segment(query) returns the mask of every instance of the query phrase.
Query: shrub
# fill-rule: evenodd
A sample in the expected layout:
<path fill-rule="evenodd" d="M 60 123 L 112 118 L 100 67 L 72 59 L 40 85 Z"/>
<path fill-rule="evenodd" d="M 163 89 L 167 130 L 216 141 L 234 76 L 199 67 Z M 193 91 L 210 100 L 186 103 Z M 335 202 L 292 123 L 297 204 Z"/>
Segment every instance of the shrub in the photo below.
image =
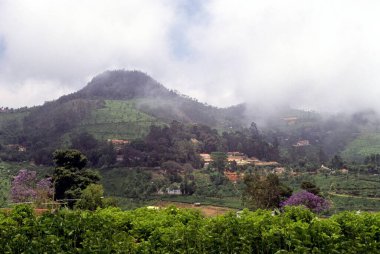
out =
<path fill-rule="evenodd" d="M 321 197 L 318 196 L 306 191 L 302 191 L 292 195 L 292 196 L 283 202 L 282 202 L 280 206 L 282 207 L 289 206 L 298 206 L 302 205 L 308 208 L 314 212 L 319 213 L 323 211 L 328 210 L 330 206 L 330 203 L 326 200 Z"/>

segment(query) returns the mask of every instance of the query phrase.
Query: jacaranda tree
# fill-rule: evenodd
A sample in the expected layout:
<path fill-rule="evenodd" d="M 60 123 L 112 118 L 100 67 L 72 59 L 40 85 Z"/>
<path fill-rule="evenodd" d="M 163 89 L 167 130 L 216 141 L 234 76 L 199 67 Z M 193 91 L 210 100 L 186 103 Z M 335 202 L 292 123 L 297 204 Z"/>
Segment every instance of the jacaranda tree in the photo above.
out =
<path fill-rule="evenodd" d="M 302 191 L 292 195 L 292 196 L 283 202 L 281 204 L 282 207 L 287 206 L 304 206 L 308 208 L 314 212 L 319 213 L 323 211 L 327 210 L 330 208 L 330 204 L 328 201 L 321 197 L 307 191 Z"/>
<path fill-rule="evenodd" d="M 21 169 L 18 173 L 13 179 L 11 187 L 11 195 L 12 201 L 16 203 L 25 202 L 34 202 L 48 199 L 52 197 L 53 191 L 51 178 L 45 178 L 38 181 L 36 171 L 30 171 L 26 169 Z"/>

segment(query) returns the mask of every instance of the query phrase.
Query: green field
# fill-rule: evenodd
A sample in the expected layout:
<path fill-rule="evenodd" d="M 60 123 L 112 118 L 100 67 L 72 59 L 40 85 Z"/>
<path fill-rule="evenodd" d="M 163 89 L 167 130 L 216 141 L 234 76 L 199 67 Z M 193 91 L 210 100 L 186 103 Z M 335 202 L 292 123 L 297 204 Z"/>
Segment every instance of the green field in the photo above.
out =
<path fill-rule="evenodd" d="M 380 176 L 372 175 L 359 175 L 355 174 L 341 175 L 332 175 L 326 176 L 322 174 L 314 175 L 304 174 L 299 176 L 283 179 L 284 183 L 292 187 L 294 191 L 300 190 L 300 186 L 303 181 L 309 181 L 315 183 L 321 190 L 325 197 L 331 200 L 333 204 L 332 211 L 333 213 L 338 211 L 347 210 L 357 210 L 380 211 Z"/>
<path fill-rule="evenodd" d="M 135 139 L 144 137 L 148 132 L 151 125 L 162 125 L 163 123 L 157 119 L 136 109 L 136 101 L 106 100 L 103 107 L 94 111 L 91 115 L 82 121 L 76 131 L 86 131 L 94 136 L 98 139 L 104 140 L 107 139 Z"/>
<path fill-rule="evenodd" d="M 121 167 L 105 168 L 99 170 L 105 190 L 105 196 L 116 196 L 122 209 L 130 209 L 153 204 L 158 201 L 168 201 L 188 203 L 194 203 L 198 202 L 205 205 L 210 205 L 234 208 L 239 209 L 243 207 L 241 200 L 240 194 L 233 192 L 230 187 L 226 185 L 220 188 L 219 192 L 215 192 L 218 197 L 212 196 L 207 196 L 203 188 L 211 188 L 207 175 L 203 172 L 198 170 L 194 171 L 197 186 L 199 192 L 205 193 L 205 195 L 197 195 L 197 191 L 193 196 L 143 195 L 133 198 L 131 196 L 131 192 L 143 193 L 146 188 L 153 188 L 160 184 L 163 176 L 153 169 L 137 169 Z M 330 200 L 333 205 L 330 213 L 334 213 L 345 210 L 380 211 L 380 176 L 363 174 L 333 175 L 326 176 L 322 174 L 314 175 L 308 174 L 304 174 L 300 176 L 281 178 L 281 181 L 292 188 L 296 192 L 300 190 L 300 186 L 303 181 L 309 181 L 314 183 L 319 186 L 324 196 Z M 37 171 L 39 176 L 43 177 L 48 174 L 52 174 L 52 168 L 32 165 L 28 163 L 14 163 L 0 162 L 0 205 L 4 207 L 8 204 L 10 185 L 12 176 L 16 175 L 19 170 L 24 168 Z M 149 178 L 147 172 L 152 173 L 152 178 Z M 136 174 L 139 170 L 143 174 Z"/>
<path fill-rule="evenodd" d="M 354 160 L 362 160 L 363 158 L 372 154 L 379 154 L 380 152 L 380 133 L 366 133 L 368 134 L 363 134 L 359 136 L 354 140 L 348 144 L 346 148 L 342 153 L 342 157 L 347 160 L 349 161 Z"/>

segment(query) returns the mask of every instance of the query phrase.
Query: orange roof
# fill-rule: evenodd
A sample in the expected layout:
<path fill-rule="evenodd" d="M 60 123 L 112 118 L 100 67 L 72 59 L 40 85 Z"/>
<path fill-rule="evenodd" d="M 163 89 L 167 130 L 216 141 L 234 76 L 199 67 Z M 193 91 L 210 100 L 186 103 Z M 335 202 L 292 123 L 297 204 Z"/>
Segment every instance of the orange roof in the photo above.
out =
<path fill-rule="evenodd" d="M 126 140 L 112 139 L 108 139 L 108 143 L 109 142 L 115 145 L 122 145 L 130 143 L 128 142 L 130 141 Z"/>

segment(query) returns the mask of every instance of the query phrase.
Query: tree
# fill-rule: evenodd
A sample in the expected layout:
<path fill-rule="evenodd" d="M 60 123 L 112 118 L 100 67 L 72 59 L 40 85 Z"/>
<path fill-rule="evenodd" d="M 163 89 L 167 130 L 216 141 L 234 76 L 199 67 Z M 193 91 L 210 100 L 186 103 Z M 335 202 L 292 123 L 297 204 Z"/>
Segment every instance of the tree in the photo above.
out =
<path fill-rule="evenodd" d="M 100 179 L 99 175 L 95 172 L 90 170 L 85 170 L 84 168 L 87 162 L 87 158 L 79 151 L 70 149 L 68 150 L 57 150 L 53 155 L 56 166 L 53 177 L 54 183 L 55 199 L 78 199 L 85 188 L 92 183 L 97 183 Z M 70 201 L 68 205 L 72 207 L 74 203 Z"/>
<path fill-rule="evenodd" d="M 35 191 L 36 172 L 34 171 L 29 171 L 25 169 L 23 169 L 19 171 L 19 173 L 13 179 L 11 187 L 11 193 L 12 201 L 15 202 L 24 202 L 33 201 L 37 196 L 36 189 Z"/>
<path fill-rule="evenodd" d="M 290 188 L 280 183 L 280 182 L 276 174 L 270 174 L 266 176 L 255 174 L 249 174 L 244 179 L 245 188 L 243 194 L 243 201 L 249 208 L 254 209 L 269 209 L 279 207 L 281 202 L 283 200 L 291 195 L 292 191 Z"/>
<path fill-rule="evenodd" d="M 334 169 L 341 169 L 344 165 L 343 159 L 340 156 L 336 155 L 332 158 L 331 163 L 331 167 Z"/>
<path fill-rule="evenodd" d="M 37 179 L 37 175 L 35 171 L 30 171 L 26 169 L 21 169 L 18 173 L 13 179 L 11 186 L 11 197 L 13 202 L 35 202 L 40 203 L 45 202 L 51 198 L 52 198 L 53 192 L 52 183 L 51 178 L 44 178 L 38 181 Z"/>
<path fill-rule="evenodd" d="M 98 184 L 90 184 L 83 190 L 81 194 L 80 199 L 76 204 L 76 208 L 89 210 L 93 211 L 97 209 L 99 207 L 103 207 L 103 201 L 104 190 L 102 185 Z"/>
<path fill-rule="evenodd" d="M 330 203 L 326 200 L 321 197 L 307 191 L 302 191 L 292 195 L 290 198 L 285 201 L 281 203 L 281 207 L 290 206 L 298 206 L 302 205 L 306 207 L 314 212 L 320 213 L 321 212 L 329 209 L 330 205 Z"/>
<path fill-rule="evenodd" d="M 67 150 L 56 150 L 53 154 L 53 159 L 57 167 L 62 167 L 67 169 L 76 170 L 80 170 L 84 168 L 86 166 L 87 162 L 87 158 L 79 151 L 75 149 L 69 149 Z"/>
<path fill-rule="evenodd" d="M 222 152 L 212 152 L 211 154 L 212 164 L 210 164 L 220 172 L 223 172 L 226 166 L 227 162 L 227 157 L 226 153 Z"/>
<path fill-rule="evenodd" d="M 320 193 L 320 188 L 316 186 L 316 185 L 312 183 L 307 181 L 303 181 L 301 184 L 301 189 L 302 189 L 309 192 L 314 194 L 315 195 L 319 195 Z"/>

